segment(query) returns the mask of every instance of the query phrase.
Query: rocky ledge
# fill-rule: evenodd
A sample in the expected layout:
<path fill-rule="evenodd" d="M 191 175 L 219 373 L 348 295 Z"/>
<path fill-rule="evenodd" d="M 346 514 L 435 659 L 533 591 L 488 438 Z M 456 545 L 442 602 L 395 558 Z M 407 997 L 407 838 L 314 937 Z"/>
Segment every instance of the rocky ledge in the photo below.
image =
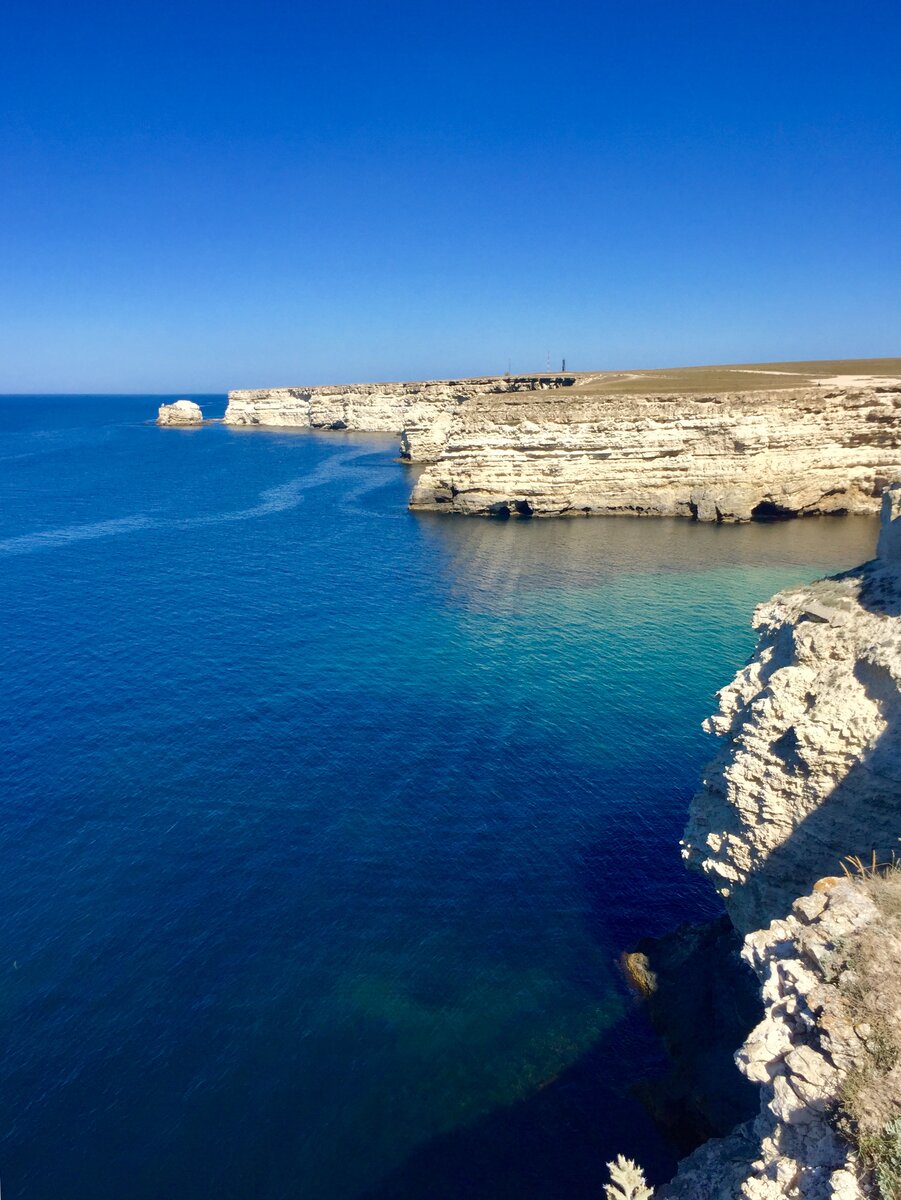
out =
<path fill-rule="evenodd" d="M 901 478 L 901 387 L 894 383 L 856 388 L 823 386 L 701 395 L 589 395 L 582 384 L 569 395 L 475 395 L 448 416 L 443 450 L 418 479 L 411 501 L 412 508 L 475 515 L 544 516 L 610 514 L 685 516 L 711 521 L 741 521 L 759 517 L 876 511 L 885 482 Z"/>
<path fill-rule="evenodd" d="M 170 404 L 164 404 L 159 407 L 157 423 L 162 426 L 170 426 L 174 425 L 181 426 L 202 424 L 203 420 L 202 410 L 196 403 L 186 399 L 182 399 Z"/>
<path fill-rule="evenodd" d="M 676 1179 L 657 1193 L 658 1200 L 855 1200 L 884 1195 L 878 1174 L 885 1169 L 876 1143 L 897 1115 L 901 1097 L 894 1062 L 901 1025 L 901 998 L 896 984 L 901 951 L 901 871 L 878 876 L 823 880 L 794 904 L 792 914 L 747 937 L 742 955 L 761 980 L 765 1013 L 735 1057 L 741 1071 L 760 1087 L 760 1114 L 725 1137 L 707 1143 L 681 1163 Z"/>
<path fill-rule="evenodd" d="M 721 1138 L 708 1141 L 682 1162 L 674 1180 L 656 1193 L 659 1200 L 896 1200 L 901 1192 L 901 871 L 896 855 L 901 826 L 901 484 L 885 489 L 877 559 L 851 572 L 781 593 L 756 612 L 760 643 L 750 662 L 720 695 L 720 711 L 706 727 L 726 740 L 694 800 L 683 846 L 689 864 L 708 875 L 725 899 L 728 915 L 743 939 L 742 957 L 759 978 L 764 1015 L 734 1054 L 738 1068 L 760 1089 L 758 1114 Z M 674 1077 L 710 1091 L 695 1063 L 699 1049 L 682 1019 Z M 612 1164 L 608 1196 L 650 1196 L 631 1164 Z M 713 970 L 721 987 L 722 962 L 692 954 L 688 993 L 698 993 L 697 970 Z M 703 1049 L 712 1054 L 716 1027 L 699 1007 Z M 652 945 L 646 955 L 635 954 L 643 979 L 661 952 Z M 687 942 L 684 929 L 671 936 L 677 951 Z"/>
<path fill-rule="evenodd" d="M 744 933 L 787 914 L 794 898 L 808 890 L 819 876 L 833 874 L 842 855 L 888 856 L 901 832 L 901 724 L 901 488 L 895 486 L 885 492 L 878 558 L 858 570 L 781 593 L 757 609 L 754 620 L 761 635 L 755 656 L 719 695 L 720 709 L 705 727 L 726 739 L 722 751 L 707 768 L 701 789 L 693 800 L 683 847 L 688 864 L 705 872 L 723 896 L 732 922 Z"/>

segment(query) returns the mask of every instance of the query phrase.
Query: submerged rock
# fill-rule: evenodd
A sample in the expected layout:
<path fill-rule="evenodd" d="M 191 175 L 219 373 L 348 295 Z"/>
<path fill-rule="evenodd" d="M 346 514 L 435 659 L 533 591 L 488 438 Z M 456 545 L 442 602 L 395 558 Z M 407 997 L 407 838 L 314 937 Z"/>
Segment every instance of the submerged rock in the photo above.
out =
<path fill-rule="evenodd" d="M 157 425 L 194 425 L 203 423 L 203 416 L 202 411 L 198 404 L 186 399 L 181 399 L 169 404 L 164 404 L 159 407 Z"/>
<path fill-rule="evenodd" d="M 622 957 L 622 964 L 630 982 L 646 999 L 650 1021 L 665 1047 L 673 1065 L 664 1077 L 639 1083 L 635 1093 L 672 1142 L 684 1154 L 709 1138 L 726 1134 L 737 1124 L 752 1117 L 758 1106 L 757 1091 L 738 1071 L 733 1061 L 734 1051 L 759 1019 L 762 1011 L 757 979 L 740 957 L 741 939 L 725 916 L 703 924 L 685 925 L 662 937 L 642 939 L 635 951 Z"/>

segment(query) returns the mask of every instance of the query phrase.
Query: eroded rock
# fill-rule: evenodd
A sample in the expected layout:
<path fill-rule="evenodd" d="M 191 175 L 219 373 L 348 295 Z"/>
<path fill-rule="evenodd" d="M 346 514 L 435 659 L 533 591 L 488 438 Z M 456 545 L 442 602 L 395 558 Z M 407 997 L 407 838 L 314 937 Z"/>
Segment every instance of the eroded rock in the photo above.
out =
<path fill-rule="evenodd" d="M 683 846 L 688 864 L 704 872 L 724 898 L 732 922 L 744 933 L 790 913 L 795 898 L 807 892 L 820 876 L 836 874 L 845 855 L 885 858 L 898 844 L 901 774 L 901 565 L 894 557 L 901 520 L 901 486 L 886 491 L 879 558 L 849 573 L 783 592 L 759 607 L 753 619 L 761 637 L 750 662 L 719 695 L 719 712 L 707 721 L 707 730 L 725 737 L 724 746 L 704 772 L 703 785 L 693 800 Z M 814 921 L 819 895 L 802 900 L 797 916 Z"/>
<path fill-rule="evenodd" d="M 412 508 L 486 516 L 503 507 L 515 517 L 517 502 L 528 502 L 530 514 L 540 516 L 611 514 L 683 516 L 705 521 L 743 521 L 815 514 L 876 512 L 885 482 L 901 478 L 901 387 L 824 388 L 820 387 L 696 395 L 668 394 L 587 395 L 581 385 L 565 393 L 477 394 L 448 414 L 443 450 L 417 481 L 411 501 Z"/>
<path fill-rule="evenodd" d="M 164 404 L 159 407 L 158 413 L 157 424 L 162 425 L 195 425 L 202 424 L 203 420 L 202 410 L 196 403 L 186 399 L 181 399 L 169 404 Z"/>

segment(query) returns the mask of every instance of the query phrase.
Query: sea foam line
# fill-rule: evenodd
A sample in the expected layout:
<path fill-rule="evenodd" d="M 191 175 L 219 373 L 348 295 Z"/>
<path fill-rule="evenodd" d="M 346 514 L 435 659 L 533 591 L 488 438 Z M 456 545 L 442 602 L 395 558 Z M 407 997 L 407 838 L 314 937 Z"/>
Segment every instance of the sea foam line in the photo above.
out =
<path fill-rule="evenodd" d="M 290 510 L 303 502 L 305 492 L 333 481 L 343 474 L 352 475 L 346 466 L 351 461 L 372 453 L 369 449 L 337 452 L 306 475 L 263 490 L 258 503 L 247 508 L 230 512 L 183 518 L 160 518 L 144 514 L 68 526 L 0 539 L 0 554 L 22 554 L 63 547 L 76 542 L 158 528 L 174 527 L 184 529 L 227 522 L 247 520 Z M 368 488 L 354 490 L 350 495 L 354 498 Z"/>

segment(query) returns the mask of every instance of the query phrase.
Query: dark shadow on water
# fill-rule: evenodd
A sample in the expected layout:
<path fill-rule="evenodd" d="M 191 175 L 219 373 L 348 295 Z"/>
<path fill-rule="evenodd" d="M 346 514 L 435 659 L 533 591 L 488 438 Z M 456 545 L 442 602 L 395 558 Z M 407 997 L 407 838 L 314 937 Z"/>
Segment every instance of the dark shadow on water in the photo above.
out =
<path fill-rule="evenodd" d="M 672 1177 L 678 1158 L 700 1142 L 690 1121 L 672 1123 L 665 1139 L 637 1095 L 648 1081 L 663 1079 L 671 1064 L 648 1020 L 646 1006 L 631 995 L 623 981 L 624 1014 L 584 1055 L 541 1089 L 510 1106 L 493 1111 L 471 1125 L 436 1137 L 416 1149 L 400 1167 L 364 1196 L 366 1200 L 586 1200 L 599 1200 L 607 1177 L 605 1164 L 621 1152 L 640 1161 L 652 1183 L 659 1184 Z M 647 933 L 665 933 L 671 926 L 674 907 L 688 919 L 702 921 L 718 915 L 723 909 L 706 882 L 683 871 L 678 852 L 678 826 L 688 796 L 679 796 L 669 819 L 650 832 L 640 861 L 625 862 L 617 841 L 592 843 L 583 851 L 581 873 L 588 904 L 586 919 L 598 945 L 618 951 L 631 948 Z M 644 889 L 628 888 L 624 876 L 645 872 L 650 884 Z"/>
<path fill-rule="evenodd" d="M 659 1183 L 672 1175 L 677 1157 L 659 1141 L 648 1115 L 628 1093 L 624 1074 L 635 1060 L 664 1064 L 657 1043 L 639 1008 L 633 1004 L 622 1021 L 604 1035 L 587 1054 L 537 1092 L 507 1108 L 496 1110 L 471 1126 L 436 1137 L 415 1151 L 404 1164 L 365 1196 L 365 1200 L 519 1200 L 598 1200 L 607 1177 L 605 1163 L 619 1153 L 640 1158 L 652 1180 Z M 657 1146 L 656 1154 L 649 1154 L 648 1146 Z"/>

